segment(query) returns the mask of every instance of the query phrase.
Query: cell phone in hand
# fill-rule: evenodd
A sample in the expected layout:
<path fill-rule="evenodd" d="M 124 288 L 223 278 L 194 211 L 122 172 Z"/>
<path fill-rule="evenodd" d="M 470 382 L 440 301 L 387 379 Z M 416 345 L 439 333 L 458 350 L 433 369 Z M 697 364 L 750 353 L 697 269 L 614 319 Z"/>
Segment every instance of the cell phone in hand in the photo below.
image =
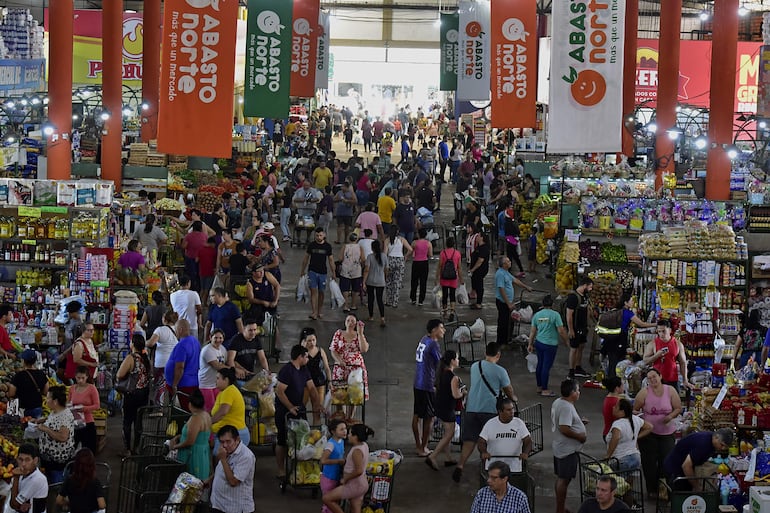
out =
<path fill-rule="evenodd" d="M 661 351 L 665 354 L 669 352 L 669 351 L 668 347 L 663 347 Z"/>

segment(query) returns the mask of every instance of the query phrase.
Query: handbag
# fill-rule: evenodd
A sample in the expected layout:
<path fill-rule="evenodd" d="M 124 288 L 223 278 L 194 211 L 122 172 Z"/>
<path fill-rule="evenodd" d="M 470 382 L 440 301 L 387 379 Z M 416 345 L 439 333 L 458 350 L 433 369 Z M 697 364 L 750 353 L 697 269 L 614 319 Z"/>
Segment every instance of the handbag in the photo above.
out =
<path fill-rule="evenodd" d="M 136 391 L 139 377 L 139 370 L 135 355 L 131 354 L 134 359 L 134 370 L 129 373 L 125 378 L 118 380 L 116 385 L 115 390 L 123 395 L 131 394 Z"/>

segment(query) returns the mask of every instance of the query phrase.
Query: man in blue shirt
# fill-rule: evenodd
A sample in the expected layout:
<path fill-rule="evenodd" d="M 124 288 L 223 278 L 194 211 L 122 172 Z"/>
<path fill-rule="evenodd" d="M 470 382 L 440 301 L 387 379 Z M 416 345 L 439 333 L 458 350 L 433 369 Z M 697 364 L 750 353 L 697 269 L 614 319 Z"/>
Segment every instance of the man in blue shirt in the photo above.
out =
<path fill-rule="evenodd" d="M 505 462 L 495 461 L 489 465 L 487 482 L 488 486 L 480 489 L 476 494 L 471 509 L 471 513 L 496 513 L 502 511 L 506 513 L 531 513 L 527 497 L 524 492 L 516 488 L 509 483 L 510 468 Z"/>
<path fill-rule="evenodd" d="M 444 136 L 441 141 L 438 145 L 439 160 L 440 168 L 440 177 L 442 182 L 445 181 L 445 171 L 448 163 L 449 155 L 448 137 Z"/>
<path fill-rule="evenodd" d="M 510 316 L 514 306 L 515 294 L 513 284 L 525 288 L 529 291 L 534 290 L 529 286 L 522 282 L 510 273 L 511 261 L 508 257 L 500 257 L 498 261 L 498 268 L 495 275 L 495 290 L 496 304 L 498 312 L 497 325 L 497 335 L 496 342 L 501 345 L 508 343 L 509 339 Z"/>
<path fill-rule="evenodd" d="M 709 431 L 693 433 L 680 440 L 664 460 L 663 469 L 672 488 L 678 490 L 691 490 L 699 484 L 696 478 L 695 467 L 702 465 L 717 452 L 726 453 L 734 438 L 734 432 L 727 427 L 713 432 Z M 685 477 L 691 479 L 690 481 L 680 480 L 673 482 L 679 477 Z"/>
<path fill-rule="evenodd" d="M 428 321 L 426 329 L 427 333 L 420 341 L 416 350 L 416 365 L 414 381 L 414 404 L 412 426 L 418 456 L 427 457 L 430 453 L 427 447 L 432 427 L 432 423 L 435 416 L 434 408 L 436 371 L 441 355 L 439 341 L 443 339 L 445 330 L 441 319 L 432 319 Z M 422 426 L 419 425 L 422 419 Z"/>
<path fill-rule="evenodd" d="M 452 475 L 452 479 L 456 482 L 460 482 L 463 474 L 464 465 L 477 445 L 480 433 L 486 423 L 497 415 L 497 399 L 501 392 L 515 402 L 517 398 L 506 369 L 498 364 L 501 354 L 499 345 L 493 342 L 486 345 L 485 359 L 474 363 L 470 369 L 470 387 L 463 419 L 461 438 L 462 442 L 461 455 L 457 466 Z"/>
<path fill-rule="evenodd" d="M 240 312 L 237 306 L 227 299 L 227 294 L 224 288 L 220 287 L 215 287 L 212 293 L 212 302 L 209 307 L 208 319 L 205 325 L 204 334 L 204 341 L 206 344 L 209 340 L 213 329 L 219 329 L 223 331 L 225 340 L 229 341 L 237 334 L 243 332 L 243 325 Z"/>

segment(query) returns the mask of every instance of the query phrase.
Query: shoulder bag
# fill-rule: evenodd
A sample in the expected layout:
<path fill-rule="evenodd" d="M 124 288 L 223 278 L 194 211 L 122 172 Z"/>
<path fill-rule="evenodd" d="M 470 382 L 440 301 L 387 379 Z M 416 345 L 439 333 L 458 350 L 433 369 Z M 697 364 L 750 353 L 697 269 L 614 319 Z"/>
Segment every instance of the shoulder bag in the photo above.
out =
<path fill-rule="evenodd" d="M 136 355 L 132 353 L 132 357 L 134 361 L 134 368 L 124 379 L 119 379 L 115 387 L 115 390 L 123 395 L 127 395 L 136 391 L 139 377 L 139 370 Z"/>
<path fill-rule="evenodd" d="M 478 361 L 478 365 L 480 376 L 483 381 L 490 392 L 496 399 L 498 401 L 507 397 L 504 391 L 501 390 L 497 393 L 490 384 L 484 375 L 482 365 L 481 366 L 482 361 Z"/>

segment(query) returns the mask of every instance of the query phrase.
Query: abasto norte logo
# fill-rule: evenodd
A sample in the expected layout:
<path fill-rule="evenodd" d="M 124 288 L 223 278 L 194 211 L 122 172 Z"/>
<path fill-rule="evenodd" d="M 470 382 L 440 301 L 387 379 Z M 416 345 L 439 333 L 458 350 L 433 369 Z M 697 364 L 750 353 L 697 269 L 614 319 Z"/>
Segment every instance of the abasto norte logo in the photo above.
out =
<path fill-rule="evenodd" d="M 122 52 L 125 59 L 132 60 L 141 60 L 143 49 L 143 22 L 141 17 L 124 19 L 123 26 L 123 48 Z"/>
<path fill-rule="evenodd" d="M 468 77 L 472 77 L 478 80 L 484 79 L 483 60 L 484 62 L 484 43 L 482 39 L 484 34 L 482 25 L 476 21 L 472 21 L 465 25 L 465 32 L 468 38 L 465 42 L 465 47 L 462 51 L 464 55 L 464 75 Z"/>
<path fill-rule="evenodd" d="M 610 19 L 608 3 L 601 3 L 601 0 L 593 0 L 589 3 L 585 3 L 581 0 L 572 0 L 569 7 L 569 29 L 568 42 L 570 49 L 568 54 L 572 63 L 569 67 L 569 73 L 560 78 L 570 85 L 570 97 L 578 104 L 585 107 L 592 107 L 598 104 L 604 99 L 607 89 L 606 79 L 602 73 L 595 68 L 608 62 L 607 46 L 611 43 L 607 21 Z"/>

